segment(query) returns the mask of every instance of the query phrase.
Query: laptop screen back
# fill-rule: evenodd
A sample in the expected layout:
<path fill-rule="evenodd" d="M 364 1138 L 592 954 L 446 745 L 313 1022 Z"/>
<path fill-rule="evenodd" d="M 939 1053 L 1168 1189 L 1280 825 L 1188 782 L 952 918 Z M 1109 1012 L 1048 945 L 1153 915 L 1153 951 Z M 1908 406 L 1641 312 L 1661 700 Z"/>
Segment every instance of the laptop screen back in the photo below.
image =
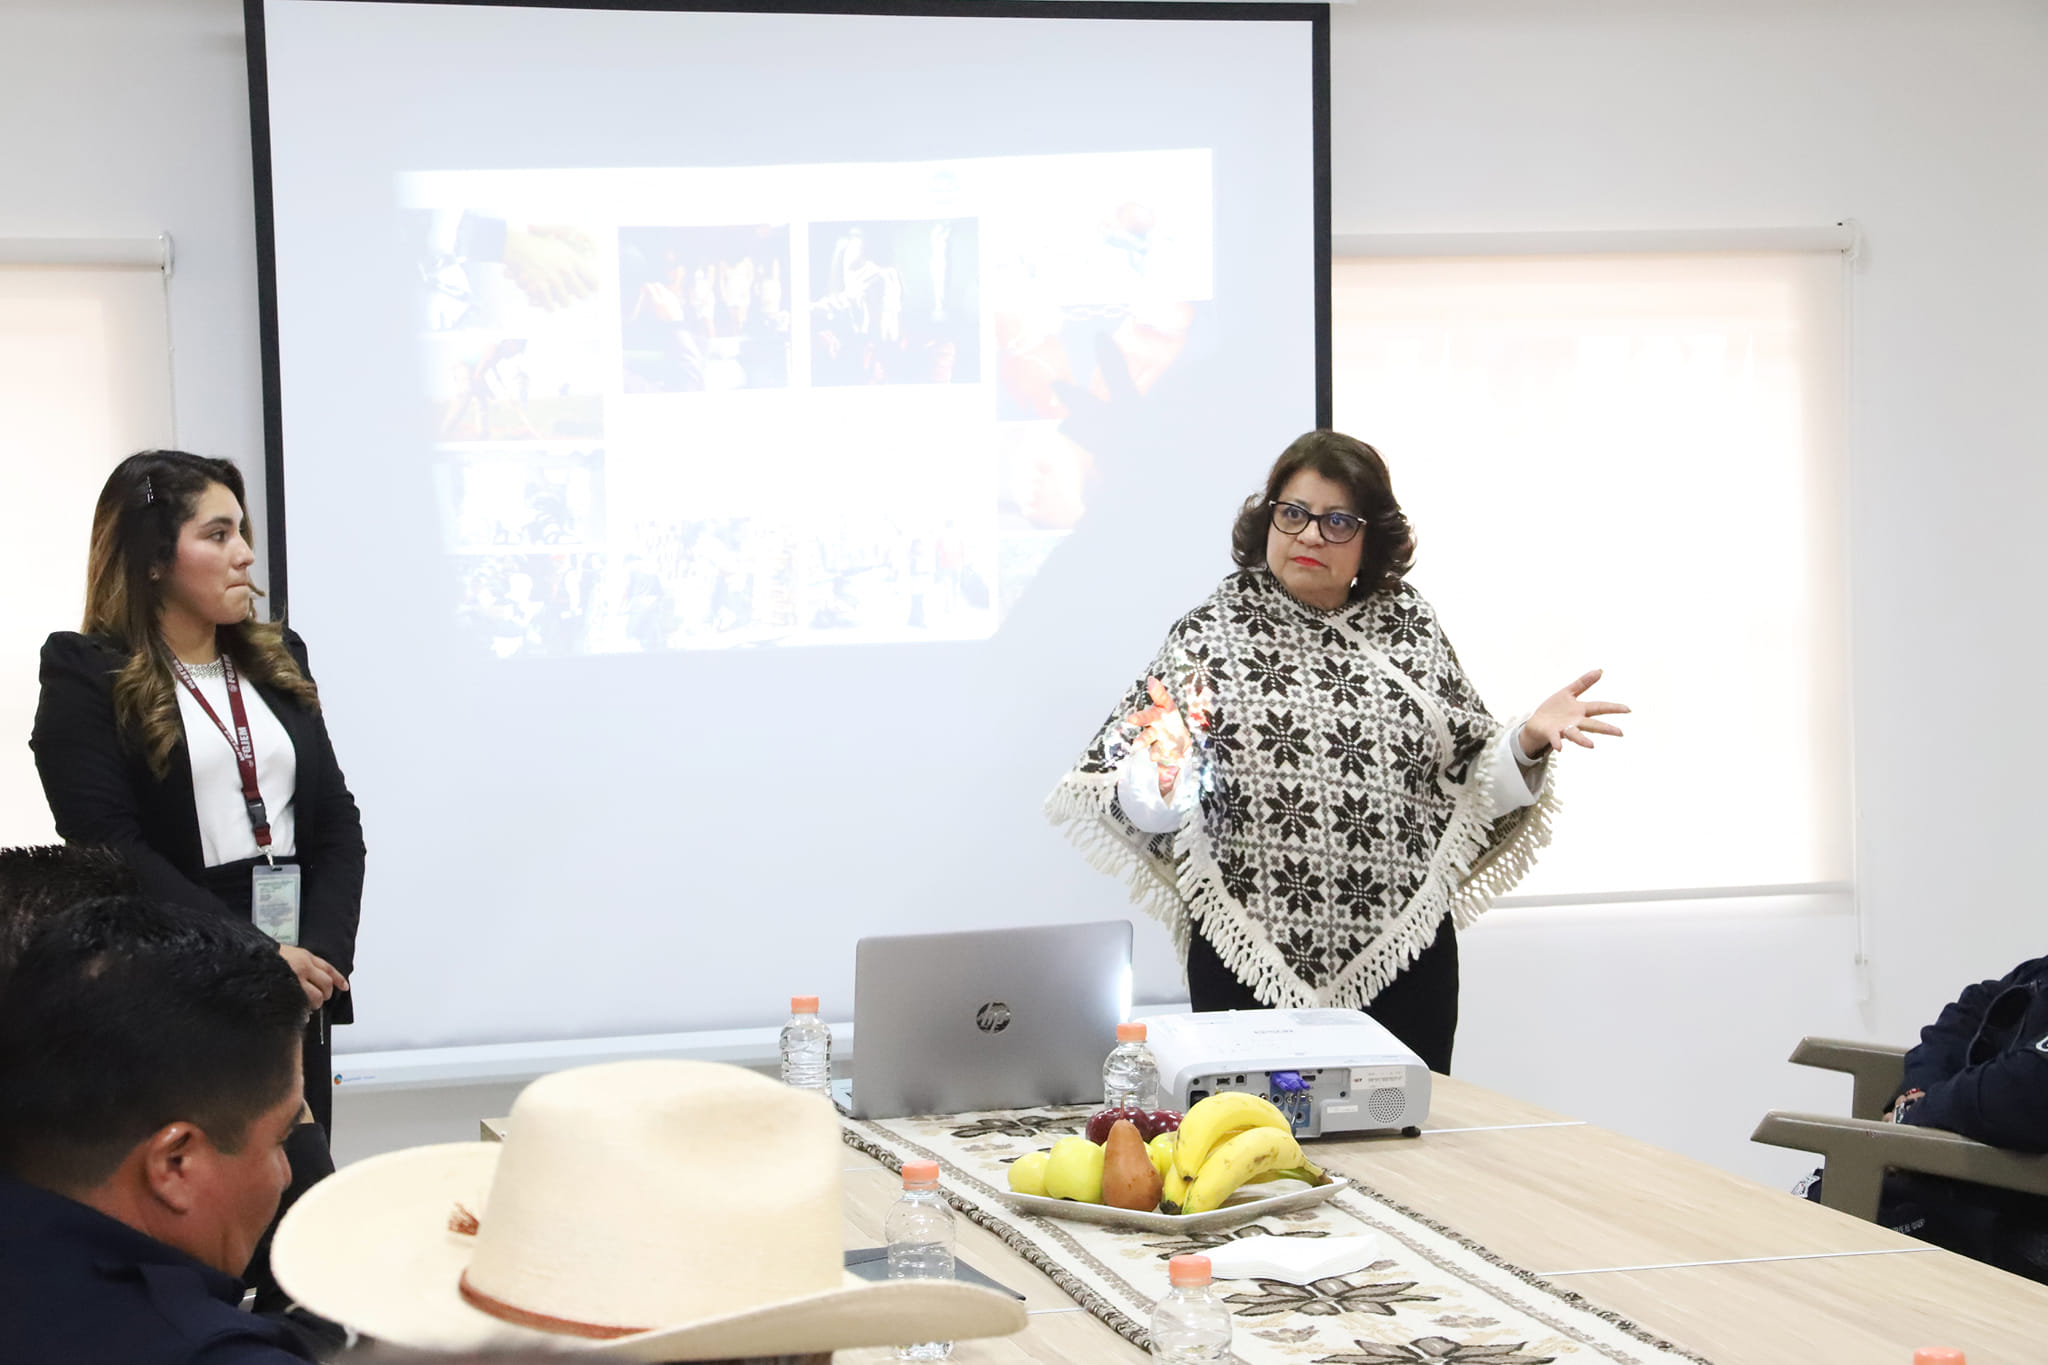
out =
<path fill-rule="evenodd" d="M 1101 1068 L 1126 1009 L 1133 928 L 1127 920 L 1072 925 L 865 938 L 856 945 L 853 1116 L 879 1118 L 1096 1102 L 1102 1095 Z"/>

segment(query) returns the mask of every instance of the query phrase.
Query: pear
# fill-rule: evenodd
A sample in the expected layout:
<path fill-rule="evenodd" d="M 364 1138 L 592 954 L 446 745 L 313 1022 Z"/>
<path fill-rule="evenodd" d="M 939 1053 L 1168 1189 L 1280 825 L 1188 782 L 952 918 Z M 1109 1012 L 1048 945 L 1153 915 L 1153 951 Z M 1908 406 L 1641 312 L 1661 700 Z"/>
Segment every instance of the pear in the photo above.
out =
<path fill-rule="evenodd" d="M 1112 1126 L 1103 1148 L 1102 1201 L 1110 1206 L 1133 1211 L 1150 1212 L 1158 1206 L 1163 1186 L 1163 1179 L 1136 1125 L 1129 1120 L 1119 1120 Z"/>
<path fill-rule="evenodd" d="M 1106 1149 L 1077 1134 L 1061 1138 L 1052 1146 L 1045 1175 L 1045 1194 L 1049 1197 L 1096 1204 L 1103 1203 L 1103 1177 Z"/>
<path fill-rule="evenodd" d="M 1048 1152 L 1035 1151 L 1026 1154 L 1011 1163 L 1008 1173 L 1008 1183 L 1011 1190 L 1018 1193 L 1042 1197 L 1046 1195 L 1046 1175 L 1050 1158 Z"/>

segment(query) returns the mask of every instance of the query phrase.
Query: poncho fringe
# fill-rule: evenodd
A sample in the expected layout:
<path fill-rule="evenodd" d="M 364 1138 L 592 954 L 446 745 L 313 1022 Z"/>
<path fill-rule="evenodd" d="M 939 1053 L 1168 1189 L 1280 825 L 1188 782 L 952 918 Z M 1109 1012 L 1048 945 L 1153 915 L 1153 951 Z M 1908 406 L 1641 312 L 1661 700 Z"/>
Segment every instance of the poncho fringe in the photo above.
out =
<path fill-rule="evenodd" d="M 1133 902 L 1166 927 L 1183 962 L 1196 929 L 1213 944 L 1223 964 L 1266 1005 L 1285 1008 L 1328 1007 L 1363 1009 L 1430 945 L 1446 917 L 1465 930 L 1527 874 L 1538 851 L 1550 843 L 1553 820 L 1561 805 L 1556 793 L 1555 758 L 1538 801 L 1491 821 L 1493 766 L 1482 756 L 1457 792 L 1450 818 L 1430 857 L 1422 883 L 1365 950 L 1318 990 L 1300 978 L 1267 936 L 1258 935 L 1228 893 L 1211 844 L 1194 829 L 1203 817 L 1197 808 L 1184 815 L 1168 870 L 1163 858 L 1146 855 L 1147 837 L 1134 842 L 1117 806 L 1117 770 L 1071 771 L 1047 798 L 1044 811 L 1094 868 L 1123 881 Z M 1503 727 L 1494 726 L 1486 745 L 1497 744 Z"/>
<path fill-rule="evenodd" d="M 1398 916 L 1396 927 L 1375 952 L 1356 961 L 1321 998 L 1230 916 L 1219 913 L 1220 874 L 1211 857 L 1183 858 L 1179 881 L 1167 881 L 1105 822 L 1114 801 L 1116 781 L 1114 774 L 1094 779 L 1098 794 L 1071 780 L 1058 787 L 1045 802 L 1046 813 L 1094 869 L 1125 883 L 1131 901 L 1168 928 L 1177 954 L 1185 961 L 1192 926 L 1201 924 L 1223 963 L 1265 1004 L 1285 1008 L 1324 1007 L 1363 1009 L 1428 947 L 1447 911 L 1459 931 L 1467 929 L 1529 872 L 1537 851 L 1551 843 L 1553 818 L 1561 808 L 1553 774 L 1536 804 L 1503 817 L 1520 821 L 1509 841 L 1485 852 L 1483 811 L 1491 808 L 1491 794 L 1480 781 L 1460 804 L 1455 830 L 1441 844 L 1428 881 Z"/>

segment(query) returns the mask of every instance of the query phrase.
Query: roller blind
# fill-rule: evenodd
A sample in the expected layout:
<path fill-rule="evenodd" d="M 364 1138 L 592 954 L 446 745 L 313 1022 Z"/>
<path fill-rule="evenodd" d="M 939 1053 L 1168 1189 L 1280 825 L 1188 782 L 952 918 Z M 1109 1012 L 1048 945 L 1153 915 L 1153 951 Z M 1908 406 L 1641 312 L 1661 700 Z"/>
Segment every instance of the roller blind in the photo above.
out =
<path fill-rule="evenodd" d="M 1625 738 L 1567 754 L 1558 776 L 1566 810 L 1523 894 L 1559 896 L 1838 884 L 1852 875 L 1843 530 L 1844 263 L 1832 251 L 1338 260 L 1332 280 L 1336 422 L 1382 450 L 1420 541 L 1413 581 L 1437 606 L 1462 659 L 1496 715 L 1524 712 L 1589 666 L 1608 670 L 1596 693 L 1631 703 Z"/>
<path fill-rule="evenodd" d="M 0 765 L 0 844 L 50 841 L 55 833 L 27 745 L 37 698 L 37 661 L 41 642 L 51 630 L 77 629 L 82 612 L 88 539 L 94 502 L 109 470 L 136 449 L 172 442 L 172 403 L 164 278 L 158 270 L 0 266 L 0 445 L 11 531 L 0 539 L 0 580 L 8 584 L 0 611 L 0 728 L 9 758 Z"/>

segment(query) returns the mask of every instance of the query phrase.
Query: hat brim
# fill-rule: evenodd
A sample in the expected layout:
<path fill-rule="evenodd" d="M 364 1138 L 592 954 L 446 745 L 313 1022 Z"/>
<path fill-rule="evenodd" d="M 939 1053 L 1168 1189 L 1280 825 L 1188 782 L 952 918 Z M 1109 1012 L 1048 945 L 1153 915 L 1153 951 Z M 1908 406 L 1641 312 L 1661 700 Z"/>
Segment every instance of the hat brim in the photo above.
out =
<path fill-rule="evenodd" d="M 460 1294 L 459 1279 L 473 1252 L 474 1238 L 449 1230 L 449 1218 L 457 1203 L 482 1216 L 502 1144 L 464 1143 L 410 1149 L 356 1162 L 315 1185 L 299 1198 L 277 1230 L 271 1252 L 273 1274 L 284 1291 L 304 1308 L 379 1340 L 423 1350 L 470 1351 L 486 1348 L 537 1348 L 640 1361 L 687 1361 L 799 1354 L 927 1340 L 959 1340 L 1013 1333 L 1026 1325 L 1022 1304 L 993 1290 L 949 1281 L 916 1280 L 872 1282 L 848 1275 L 838 1289 L 751 1306 L 743 1311 L 607 1340 L 590 1340 L 517 1326 L 476 1309 Z"/>

